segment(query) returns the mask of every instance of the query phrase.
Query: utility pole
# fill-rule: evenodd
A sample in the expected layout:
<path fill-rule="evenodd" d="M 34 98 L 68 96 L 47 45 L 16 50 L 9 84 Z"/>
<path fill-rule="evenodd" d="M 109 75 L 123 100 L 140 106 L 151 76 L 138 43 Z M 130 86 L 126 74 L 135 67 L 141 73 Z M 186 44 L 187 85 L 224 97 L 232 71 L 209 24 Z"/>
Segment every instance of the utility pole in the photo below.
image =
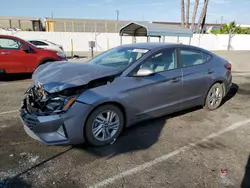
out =
<path fill-rule="evenodd" d="M 223 16 L 221 16 L 221 26 L 223 23 Z"/>
<path fill-rule="evenodd" d="M 53 12 L 51 12 L 51 18 L 53 18 Z"/>
<path fill-rule="evenodd" d="M 119 12 L 120 11 L 116 10 L 117 16 L 117 22 L 119 19 Z"/>

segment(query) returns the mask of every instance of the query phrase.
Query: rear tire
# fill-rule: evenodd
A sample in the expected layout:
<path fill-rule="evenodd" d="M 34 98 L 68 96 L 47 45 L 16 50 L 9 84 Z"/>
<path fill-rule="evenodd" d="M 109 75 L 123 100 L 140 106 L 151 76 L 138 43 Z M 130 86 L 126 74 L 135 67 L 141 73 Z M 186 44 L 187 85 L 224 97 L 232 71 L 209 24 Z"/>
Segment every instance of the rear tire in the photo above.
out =
<path fill-rule="evenodd" d="M 4 79 L 6 76 L 5 70 L 1 70 L 3 71 L 0 71 L 0 81 Z"/>
<path fill-rule="evenodd" d="M 120 134 L 124 126 L 124 116 L 122 112 L 117 106 L 108 104 L 96 108 L 90 115 L 87 120 L 85 126 L 85 134 L 86 140 L 90 145 L 97 146 L 103 146 L 112 143 Z"/>
<path fill-rule="evenodd" d="M 224 92 L 222 84 L 218 83 L 215 83 L 209 90 L 206 97 L 205 104 L 205 109 L 209 110 L 211 111 L 216 109 L 219 108 L 222 102 L 224 94 Z"/>

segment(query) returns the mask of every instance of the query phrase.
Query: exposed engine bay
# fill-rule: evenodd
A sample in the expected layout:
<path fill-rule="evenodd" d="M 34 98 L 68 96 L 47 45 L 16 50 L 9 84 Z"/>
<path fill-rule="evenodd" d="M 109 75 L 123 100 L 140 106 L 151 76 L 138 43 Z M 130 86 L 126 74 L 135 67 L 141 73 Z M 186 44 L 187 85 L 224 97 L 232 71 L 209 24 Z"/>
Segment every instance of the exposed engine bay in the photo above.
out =
<path fill-rule="evenodd" d="M 25 95 L 26 95 L 24 100 L 23 101 L 23 105 L 24 111 L 25 109 L 27 113 L 34 114 L 38 116 L 43 116 L 54 115 L 62 113 L 67 111 L 70 106 L 76 101 L 77 97 L 81 94 L 86 90 L 104 85 L 108 83 L 113 82 L 114 78 L 118 75 L 112 75 L 114 76 L 109 76 L 102 78 L 96 79 L 91 81 L 87 84 L 85 85 L 68 88 L 58 92 L 52 93 L 47 92 L 41 84 L 35 84 L 30 87 L 26 92 Z"/>

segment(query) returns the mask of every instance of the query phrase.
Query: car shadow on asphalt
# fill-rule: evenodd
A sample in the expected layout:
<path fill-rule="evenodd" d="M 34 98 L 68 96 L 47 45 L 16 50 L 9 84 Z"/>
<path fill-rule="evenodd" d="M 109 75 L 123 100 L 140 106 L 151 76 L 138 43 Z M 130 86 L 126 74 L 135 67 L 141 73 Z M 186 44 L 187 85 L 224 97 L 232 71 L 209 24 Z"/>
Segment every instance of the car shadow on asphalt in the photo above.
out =
<path fill-rule="evenodd" d="M 239 90 L 239 86 L 236 84 L 234 83 L 233 82 L 229 92 L 228 93 L 224 98 L 221 105 L 223 105 L 228 101 L 232 99 L 238 92 Z"/>
<path fill-rule="evenodd" d="M 141 150 L 145 150 L 149 148 L 157 142 L 164 126 L 167 126 L 167 119 L 175 117 L 180 116 L 184 114 L 198 110 L 199 110 L 203 107 L 194 107 L 196 108 L 191 108 L 180 112 L 171 114 L 169 115 L 156 118 L 141 122 L 124 129 L 122 133 L 113 144 L 108 145 L 100 147 L 93 147 L 86 144 L 82 144 L 74 146 L 75 149 L 84 150 L 96 156 L 110 158 L 120 154 Z"/>
<path fill-rule="evenodd" d="M 123 153 L 131 152 L 140 150 L 144 150 L 149 148 L 157 142 L 164 126 L 167 126 L 167 119 L 179 116 L 202 109 L 202 107 L 198 106 L 175 113 L 156 118 L 141 122 L 137 124 L 124 129 L 124 130 L 118 139 L 112 144 L 100 147 L 93 147 L 86 144 L 75 145 L 74 148 L 77 149 L 84 150 L 99 157 L 105 157 L 109 158 Z M 237 84 L 233 83 L 231 88 L 227 95 L 224 99 L 222 105 L 234 97 L 237 92 L 239 88 Z"/>
<path fill-rule="evenodd" d="M 23 74 L 8 74 L 0 75 L 0 81 L 6 81 L 4 82 L 15 81 L 19 81 L 29 79 L 31 79 L 32 75 L 31 73 L 27 73 Z"/>
<path fill-rule="evenodd" d="M 247 163 L 245 167 L 245 174 L 242 181 L 241 186 L 241 188 L 250 188 L 250 154 L 247 162 Z"/>
<path fill-rule="evenodd" d="M 23 180 L 19 178 L 15 177 L 13 178 L 7 178 L 3 180 L 0 180 L 0 188 L 31 188 L 32 186 L 27 183 Z"/>

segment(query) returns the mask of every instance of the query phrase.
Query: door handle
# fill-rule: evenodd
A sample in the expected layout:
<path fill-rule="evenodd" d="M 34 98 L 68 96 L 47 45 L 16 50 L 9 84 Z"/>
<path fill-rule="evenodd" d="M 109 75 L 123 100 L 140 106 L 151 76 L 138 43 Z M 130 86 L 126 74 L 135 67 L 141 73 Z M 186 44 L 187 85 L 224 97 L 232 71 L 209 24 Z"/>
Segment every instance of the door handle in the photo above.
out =
<path fill-rule="evenodd" d="M 174 83 L 179 82 L 180 81 L 180 77 L 175 77 L 177 78 L 170 79 L 169 82 Z"/>
<path fill-rule="evenodd" d="M 209 69 L 206 73 L 208 74 L 212 74 L 214 71 Z"/>
<path fill-rule="evenodd" d="M 1 52 L 2 55 L 8 55 L 12 53 L 9 52 Z"/>

